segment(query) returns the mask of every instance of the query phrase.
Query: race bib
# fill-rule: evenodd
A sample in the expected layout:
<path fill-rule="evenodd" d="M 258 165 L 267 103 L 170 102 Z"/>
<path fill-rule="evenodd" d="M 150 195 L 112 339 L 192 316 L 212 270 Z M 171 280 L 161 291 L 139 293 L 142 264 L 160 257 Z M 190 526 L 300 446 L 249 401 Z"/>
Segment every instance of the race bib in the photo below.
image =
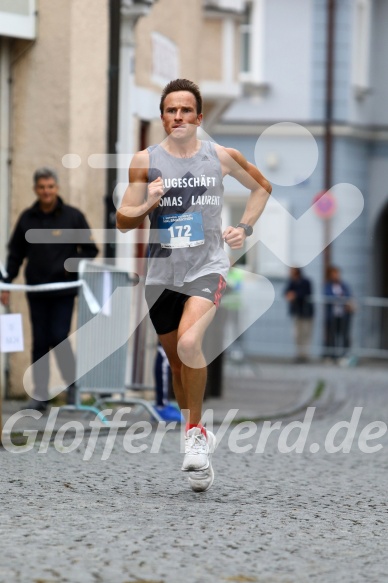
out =
<path fill-rule="evenodd" d="M 189 213 L 165 215 L 158 216 L 158 222 L 159 240 L 161 247 L 170 249 L 177 248 L 182 248 L 198 246 L 204 244 L 204 234 L 202 216 L 202 211 Z"/>

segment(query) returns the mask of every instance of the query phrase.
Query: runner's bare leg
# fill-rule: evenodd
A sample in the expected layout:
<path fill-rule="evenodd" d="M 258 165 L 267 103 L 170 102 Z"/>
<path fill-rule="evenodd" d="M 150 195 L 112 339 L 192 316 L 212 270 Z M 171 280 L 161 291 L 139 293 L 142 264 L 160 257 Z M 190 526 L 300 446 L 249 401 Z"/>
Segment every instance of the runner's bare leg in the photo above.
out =
<path fill-rule="evenodd" d="M 202 414 L 202 407 L 207 375 L 206 363 L 202 350 L 202 343 L 205 332 L 214 317 L 216 309 L 212 301 L 195 296 L 190 298 L 186 302 L 178 330 L 159 337 L 169 359 L 173 377 L 173 384 L 175 396 L 181 409 L 190 411 L 190 423 L 195 425 L 200 422 Z"/>

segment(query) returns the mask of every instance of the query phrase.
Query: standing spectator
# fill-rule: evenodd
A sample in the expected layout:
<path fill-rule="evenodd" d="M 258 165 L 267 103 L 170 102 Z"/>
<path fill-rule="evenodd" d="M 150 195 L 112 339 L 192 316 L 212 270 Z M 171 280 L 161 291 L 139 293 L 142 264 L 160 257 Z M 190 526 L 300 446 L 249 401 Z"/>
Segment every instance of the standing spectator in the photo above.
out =
<path fill-rule="evenodd" d="M 290 278 L 286 288 L 284 294 L 289 304 L 289 312 L 294 321 L 294 335 L 297 353 L 296 356 L 296 362 L 302 363 L 307 361 L 309 356 L 312 333 L 312 327 L 314 311 L 311 297 L 313 292 L 311 281 L 304 276 L 300 268 L 292 267 L 290 270 Z"/>
<path fill-rule="evenodd" d="M 77 209 L 66 204 L 58 194 L 59 190 L 57 175 L 55 171 L 48 168 L 40 168 L 34 172 L 33 181 L 37 201 L 20 215 L 10 240 L 7 264 L 7 276 L 4 281 L 9 284 L 15 279 L 24 260 L 26 259 L 25 278 L 28 285 L 68 282 L 77 280 L 77 272 L 67 272 L 64 263 L 68 259 L 94 258 L 99 252 L 92 239 L 89 226 L 83 214 Z M 42 411 L 46 410 L 49 397 L 48 387 L 49 375 L 48 359 L 43 357 L 51 349 L 61 344 L 60 350 L 56 351 L 57 361 L 63 377 L 68 386 L 68 403 L 72 404 L 74 400 L 75 360 L 68 338 L 77 287 L 69 289 L 27 293 L 32 331 L 32 362 L 37 364 L 33 366 L 34 398 L 29 402 L 27 407 Z M 26 238 L 26 233 L 31 229 L 40 230 L 44 241 L 32 244 Z M 80 231 L 83 243 L 74 242 L 69 230 Z M 2 291 L 0 299 L 3 305 L 9 306 L 9 291 Z"/>
<path fill-rule="evenodd" d="M 346 356 L 350 347 L 350 333 L 351 317 L 354 310 L 352 299 L 352 294 L 349 286 L 341 280 L 341 273 L 339 268 L 334 266 L 329 266 L 327 276 L 327 281 L 324 288 L 325 303 L 325 357 L 331 358 L 335 361 Z"/>

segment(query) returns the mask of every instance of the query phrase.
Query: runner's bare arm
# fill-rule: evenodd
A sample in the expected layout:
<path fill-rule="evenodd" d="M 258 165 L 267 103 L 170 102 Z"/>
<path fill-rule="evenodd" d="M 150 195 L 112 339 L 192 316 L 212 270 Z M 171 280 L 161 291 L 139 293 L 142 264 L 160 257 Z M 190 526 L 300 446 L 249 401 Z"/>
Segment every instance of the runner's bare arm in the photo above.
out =
<path fill-rule="evenodd" d="M 163 182 L 161 177 L 159 177 L 147 186 L 148 180 L 149 154 L 145 150 L 134 155 L 129 170 L 129 184 L 123 197 L 122 203 L 116 214 L 116 225 L 119 230 L 124 232 L 138 227 L 152 210 L 156 208 L 163 193 Z"/>
<path fill-rule="evenodd" d="M 256 223 L 263 211 L 270 195 L 272 191 L 272 187 L 270 183 L 254 165 L 247 161 L 243 155 L 237 150 L 230 148 L 224 148 L 218 145 L 217 149 L 223 172 L 232 176 L 237 180 L 245 187 L 251 191 L 242 217 L 240 222 L 252 226 Z M 234 226 L 230 226 L 225 229 L 223 235 L 224 239 L 232 249 L 237 249 L 242 247 L 246 237 L 245 232 L 242 228 L 237 228 Z"/>

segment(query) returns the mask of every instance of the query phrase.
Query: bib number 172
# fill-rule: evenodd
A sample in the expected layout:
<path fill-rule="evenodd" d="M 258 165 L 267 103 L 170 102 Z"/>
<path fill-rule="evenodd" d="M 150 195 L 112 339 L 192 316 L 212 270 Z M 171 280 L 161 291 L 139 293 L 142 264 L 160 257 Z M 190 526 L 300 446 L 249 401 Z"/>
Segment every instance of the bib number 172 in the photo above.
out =
<path fill-rule="evenodd" d="M 174 225 L 168 228 L 168 230 L 171 234 L 171 238 L 180 237 L 191 237 L 191 225 Z"/>

